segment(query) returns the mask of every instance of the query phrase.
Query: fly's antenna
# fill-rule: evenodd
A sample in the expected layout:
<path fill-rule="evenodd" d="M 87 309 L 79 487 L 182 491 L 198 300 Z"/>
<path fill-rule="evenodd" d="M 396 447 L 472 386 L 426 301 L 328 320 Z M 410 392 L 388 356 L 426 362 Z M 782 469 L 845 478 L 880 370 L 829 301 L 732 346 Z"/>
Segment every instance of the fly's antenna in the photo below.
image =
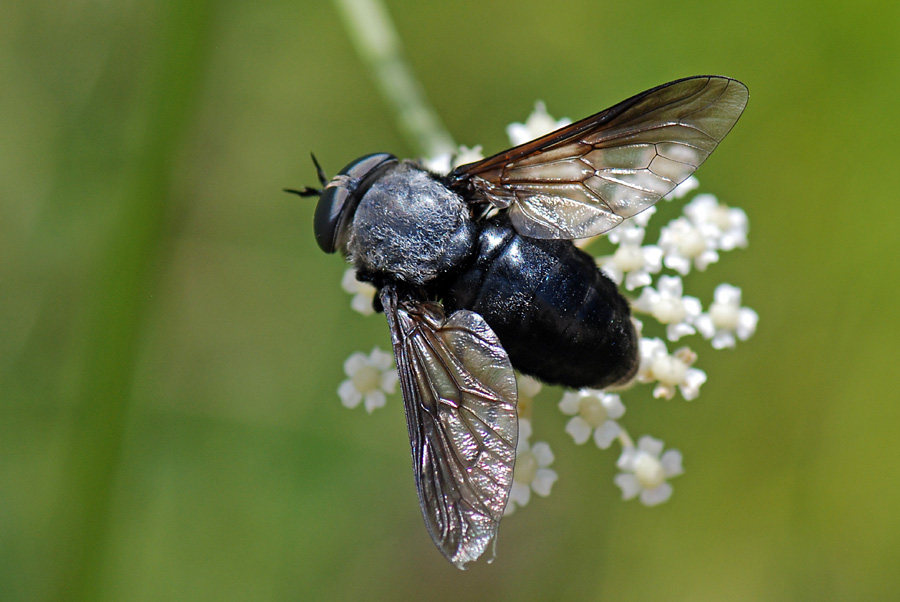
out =
<path fill-rule="evenodd" d="M 310 187 L 306 187 L 302 190 L 286 188 L 282 190 L 289 193 L 296 194 L 302 197 L 307 197 L 320 196 L 328 182 L 328 178 L 313 153 L 311 153 L 312 160 L 316 168 L 318 179 L 323 188 L 319 189 Z"/>
<path fill-rule="evenodd" d="M 320 184 L 324 187 L 328 184 L 328 179 L 324 171 L 317 160 L 314 154 L 311 152 L 311 157 L 314 164 L 316 168 L 317 174 Z"/>

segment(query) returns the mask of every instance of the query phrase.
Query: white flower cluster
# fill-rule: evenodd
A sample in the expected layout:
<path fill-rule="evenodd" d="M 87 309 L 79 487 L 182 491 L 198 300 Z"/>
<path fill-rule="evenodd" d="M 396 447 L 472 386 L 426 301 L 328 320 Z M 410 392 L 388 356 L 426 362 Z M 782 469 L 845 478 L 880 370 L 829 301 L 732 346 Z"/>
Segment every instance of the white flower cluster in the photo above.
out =
<path fill-rule="evenodd" d="M 744 211 L 724 205 L 712 194 L 696 194 L 683 210 L 683 214 L 662 227 L 656 244 L 644 244 L 649 222 L 657 212 L 655 206 L 644 211 L 604 237 L 616 248 L 611 254 L 596 259 L 598 266 L 609 278 L 629 292 L 640 291 L 632 301 L 632 310 L 654 320 L 671 343 L 696 334 L 711 342 L 712 349 L 730 348 L 754 335 L 759 317 L 753 310 L 742 306 L 742 290 L 729 284 L 719 284 L 705 312 L 701 300 L 684 294 L 684 279 L 694 268 L 701 271 L 719 260 L 720 253 L 747 246 L 748 220 Z M 622 471 L 613 479 L 626 500 L 637 497 L 648 507 L 667 501 L 673 491 L 668 479 L 683 473 L 681 453 L 674 449 L 663 452 L 664 442 L 644 434 L 636 445 L 619 420 L 626 410 L 619 393 L 592 389 L 566 392 L 557 406 L 569 418 L 565 430 L 579 446 L 592 439 L 599 449 L 607 449 L 618 440 L 622 449 L 616 465 Z M 527 504 L 532 492 L 547 497 L 558 476 L 550 467 L 555 457 L 546 441 L 531 444 L 533 402 L 542 385 L 532 377 L 517 375 L 518 390 L 519 440 L 513 483 L 506 515 Z M 653 384 L 652 396 L 670 401 L 678 392 L 686 400 L 696 399 L 708 375 L 694 366 L 698 355 L 685 345 L 670 353 L 663 338 L 644 336 L 644 323 L 634 320 L 640 339 L 640 365 L 633 382 Z M 355 408 L 364 398 L 368 412 L 385 404 L 385 393 L 393 393 L 397 380 L 389 354 L 376 349 L 367 357 L 357 352 L 344 363 L 348 378 L 338 390 L 344 405 Z M 525 123 L 513 123 L 506 129 L 512 145 L 519 145 L 566 125 L 570 120 L 554 120 L 540 101 Z M 455 155 L 446 154 L 422 162 L 429 170 L 444 174 L 459 165 L 482 159 L 481 147 L 461 147 Z M 342 287 L 353 295 L 352 308 L 366 315 L 372 313 L 373 286 L 356 281 L 352 269 L 345 273 Z M 681 199 L 697 190 L 699 183 L 693 175 L 674 189 L 665 199 Z M 580 247 L 591 241 L 577 241 Z M 676 274 L 663 274 L 665 268 Z"/>
<path fill-rule="evenodd" d="M 556 120 L 549 115 L 543 101 L 536 101 L 534 109 L 524 123 L 513 123 L 508 126 L 506 130 L 508 138 L 513 146 L 517 146 L 535 139 L 570 124 L 571 120 L 567 118 Z"/>

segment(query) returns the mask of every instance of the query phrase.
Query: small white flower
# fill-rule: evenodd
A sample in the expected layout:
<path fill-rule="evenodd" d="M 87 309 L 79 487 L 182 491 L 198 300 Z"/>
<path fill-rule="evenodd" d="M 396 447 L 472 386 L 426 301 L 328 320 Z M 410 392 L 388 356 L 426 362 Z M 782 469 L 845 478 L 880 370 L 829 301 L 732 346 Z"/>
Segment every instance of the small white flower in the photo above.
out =
<path fill-rule="evenodd" d="M 598 264 L 606 275 L 617 284 L 622 284 L 623 278 L 627 290 L 649 285 L 652 281 L 652 274 L 658 273 L 662 266 L 662 250 L 656 245 L 641 246 L 645 233 L 644 228 L 633 226 L 615 229 L 609 236 L 610 241 L 619 245 L 617 249 L 613 255 L 598 259 Z"/>
<path fill-rule="evenodd" d="M 344 369 L 348 379 L 342 382 L 338 389 L 338 393 L 344 406 L 354 409 L 363 399 L 366 410 L 370 413 L 376 408 L 385 406 L 386 400 L 386 393 L 393 393 L 399 378 L 393 367 L 393 356 L 389 353 L 382 351 L 376 347 L 369 356 L 359 352 L 354 353 L 344 362 Z"/>
<path fill-rule="evenodd" d="M 718 261 L 717 244 L 718 233 L 716 228 L 708 224 L 698 226 L 685 217 L 680 217 L 673 220 L 661 230 L 659 245 L 664 251 L 664 265 L 668 268 L 676 271 L 683 275 L 688 274 L 692 264 L 702 271 L 712 263 Z"/>
<path fill-rule="evenodd" d="M 420 162 L 424 168 L 439 175 L 447 175 L 451 171 L 453 155 L 452 153 L 446 152 L 434 156 L 421 159 Z"/>
<path fill-rule="evenodd" d="M 629 223 L 643 228 L 647 227 L 651 218 L 657 211 L 656 206 L 652 206 L 645 209 L 636 215 L 635 215 L 627 222 Z"/>
<path fill-rule="evenodd" d="M 447 175 L 453 169 L 461 165 L 477 161 L 483 159 L 482 148 L 480 145 L 471 148 L 463 145 L 460 145 L 455 153 L 443 153 L 433 157 L 422 159 L 421 162 L 424 167 L 430 171 L 440 175 Z"/>
<path fill-rule="evenodd" d="M 536 101 L 534 111 L 530 114 L 525 123 L 513 123 L 507 126 L 507 134 L 513 146 L 517 146 L 525 143 L 556 130 L 572 122 L 566 118 L 555 120 L 547 113 L 545 105 L 542 101 Z"/>
<path fill-rule="evenodd" d="M 516 378 L 518 393 L 517 408 L 517 412 L 519 419 L 531 419 L 533 410 L 534 399 L 542 388 L 542 384 L 533 377 L 522 374 L 517 374 Z"/>
<path fill-rule="evenodd" d="M 682 337 L 697 332 L 692 324 L 701 313 L 701 304 L 697 298 L 683 295 L 683 284 L 681 278 L 677 276 L 661 276 L 657 282 L 658 289 L 648 286 L 643 289 L 640 296 L 633 304 L 634 308 L 651 315 L 661 323 L 667 325 L 667 338 L 672 341 L 676 341 Z"/>
<path fill-rule="evenodd" d="M 557 473 L 548 467 L 554 462 L 554 456 L 547 442 L 540 442 L 530 445 L 528 441 L 531 435 L 531 422 L 526 419 L 519 419 L 519 434 L 513 480 L 508 503 L 504 515 L 512 514 L 517 506 L 524 506 L 530 501 L 531 491 L 541 496 L 545 497 L 550 494 L 552 486 L 558 477 Z"/>
<path fill-rule="evenodd" d="M 619 395 L 606 393 L 601 390 L 584 388 L 578 391 L 570 391 L 565 393 L 559 405 L 560 410 L 567 415 L 573 416 L 568 423 L 565 430 L 572 436 L 576 444 L 584 444 L 592 435 L 597 446 L 602 449 L 607 449 L 621 432 L 621 426 L 615 421 L 624 414 L 625 408 L 621 401 Z"/>
<path fill-rule="evenodd" d="M 473 147 L 468 147 L 461 144 L 458 150 L 452 161 L 452 168 L 478 161 L 484 158 L 481 145 L 477 145 Z"/>
<path fill-rule="evenodd" d="M 701 314 L 696 321 L 696 325 L 702 336 L 707 339 L 712 339 L 711 345 L 715 349 L 721 349 L 736 346 L 735 334 L 741 341 L 746 340 L 755 333 L 758 320 L 758 315 L 754 310 L 741 306 L 741 289 L 727 284 L 721 284 L 715 290 L 713 303 L 710 307 L 708 313 Z"/>
<path fill-rule="evenodd" d="M 740 247 L 746 247 L 748 243 L 747 238 L 749 225 L 746 213 L 741 208 L 732 208 L 720 203 L 713 194 L 700 194 L 684 207 L 684 214 L 698 227 L 712 226 L 716 230 L 715 241 L 718 249 L 728 251 Z"/>
<path fill-rule="evenodd" d="M 642 338 L 640 344 L 640 364 L 636 380 L 643 383 L 659 381 L 652 394 L 656 398 L 673 399 L 676 389 L 680 390 L 684 399 L 689 401 L 695 399 L 699 394 L 699 387 L 706 382 L 707 377 L 704 371 L 691 367 L 697 358 L 696 354 L 686 347 L 680 348 L 672 356 L 668 353 L 665 343 L 659 338 Z"/>
<path fill-rule="evenodd" d="M 345 271 L 342 280 L 341 285 L 344 291 L 352 295 L 351 306 L 354 310 L 365 316 L 374 314 L 374 309 L 372 304 L 376 291 L 375 287 L 368 283 L 360 281 L 356 279 L 356 269 L 350 268 Z"/>
<path fill-rule="evenodd" d="M 637 448 L 631 447 L 625 448 L 617 462 L 617 467 L 623 471 L 614 478 L 615 484 L 621 488 L 624 500 L 629 500 L 640 494 L 640 501 L 647 506 L 658 505 L 668 500 L 672 493 L 672 487 L 666 480 L 683 473 L 681 452 L 672 449 L 662 453 L 664 446 L 663 442 L 650 436 L 643 436 L 638 442 Z"/>
<path fill-rule="evenodd" d="M 667 195 L 664 198 L 668 200 L 677 199 L 681 199 L 692 191 L 699 187 L 699 182 L 697 178 L 692 175 L 678 185 Z"/>
<path fill-rule="evenodd" d="M 632 315 L 631 320 L 635 330 L 635 332 L 639 340 L 643 335 L 643 321 Z"/>

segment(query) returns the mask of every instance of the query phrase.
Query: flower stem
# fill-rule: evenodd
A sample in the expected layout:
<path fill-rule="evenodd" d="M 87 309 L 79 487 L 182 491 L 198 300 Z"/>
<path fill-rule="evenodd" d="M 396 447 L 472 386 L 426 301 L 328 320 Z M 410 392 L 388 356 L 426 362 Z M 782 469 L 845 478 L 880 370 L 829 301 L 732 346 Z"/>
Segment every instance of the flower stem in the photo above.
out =
<path fill-rule="evenodd" d="M 623 426 L 617 438 L 620 443 L 624 449 L 634 448 L 634 443 L 633 441 Z"/>
<path fill-rule="evenodd" d="M 371 71 L 384 98 L 396 113 L 402 132 L 417 151 L 428 157 L 455 152 L 456 146 L 451 135 L 446 131 L 437 114 L 428 102 L 423 91 L 402 54 L 402 46 L 385 7 L 380 0 L 334 0 L 357 51 Z"/>

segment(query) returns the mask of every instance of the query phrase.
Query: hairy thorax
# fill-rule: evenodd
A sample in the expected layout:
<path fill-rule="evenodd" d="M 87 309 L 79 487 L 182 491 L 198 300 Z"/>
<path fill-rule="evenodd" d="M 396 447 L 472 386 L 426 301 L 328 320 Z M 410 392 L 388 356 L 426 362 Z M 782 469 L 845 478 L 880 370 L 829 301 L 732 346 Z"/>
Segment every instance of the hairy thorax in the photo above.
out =
<path fill-rule="evenodd" d="M 424 285 L 451 271 L 473 252 L 476 228 L 469 216 L 469 210 L 463 199 L 414 163 L 403 161 L 383 176 L 365 193 L 355 213 L 347 247 L 348 258 L 361 270 L 373 275 L 389 275 L 391 279 L 417 285 Z"/>

